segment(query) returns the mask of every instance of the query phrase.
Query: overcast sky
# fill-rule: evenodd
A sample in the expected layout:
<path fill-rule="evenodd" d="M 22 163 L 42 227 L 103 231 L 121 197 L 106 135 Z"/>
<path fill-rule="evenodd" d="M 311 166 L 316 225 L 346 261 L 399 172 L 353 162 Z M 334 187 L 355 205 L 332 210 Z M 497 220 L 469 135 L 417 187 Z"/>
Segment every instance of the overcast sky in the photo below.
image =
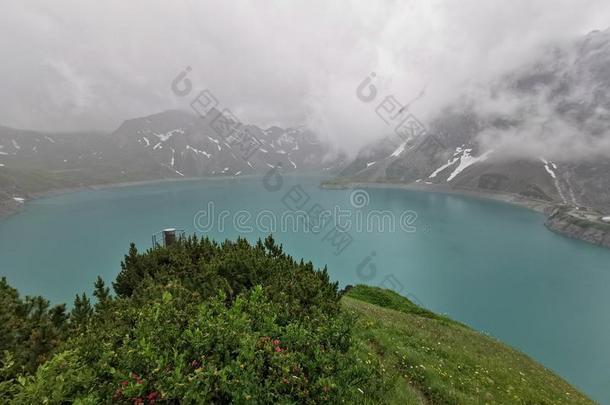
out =
<path fill-rule="evenodd" d="M 33 0 L 3 2 L 0 14 L 0 90 L 0 123 L 14 127 L 51 130 L 114 129 L 125 119 L 173 108 L 188 108 L 189 99 L 172 94 L 169 84 L 187 66 L 193 68 L 189 76 L 196 90 L 208 88 L 244 122 L 287 125 L 308 124 L 329 138 L 358 145 L 373 134 L 384 130 L 372 106 L 355 97 L 355 89 L 369 73 L 376 72 L 380 91 L 406 103 L 426 88 L 426 95 L 412 107 L 423 121 L 434 114 L 449 99 L 473 82 L 488 80 L 532 58 L 548 41 L 565 41 L 609 26 L 610 4 L 608 0 L 505 0 L 330 1 L 326 0 L 280 1 L 173 1 L 131 0 L 101 1 Z"/>

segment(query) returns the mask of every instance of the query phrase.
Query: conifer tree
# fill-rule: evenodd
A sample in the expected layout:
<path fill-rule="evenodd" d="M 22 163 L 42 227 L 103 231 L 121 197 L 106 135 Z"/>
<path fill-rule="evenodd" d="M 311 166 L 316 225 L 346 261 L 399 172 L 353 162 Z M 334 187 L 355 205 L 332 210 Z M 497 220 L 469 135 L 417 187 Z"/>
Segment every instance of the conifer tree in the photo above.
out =
<path fill-rule="evenodd" d="M 94 290 L 93 294 L 97 301 L 95 307 L 96 312 L 100 312 L 101 309 L 104 308 L 111 299 L 110 294 L 110 289 L 104 285 L 105 283 L 102 278 L 98 276 L 94 285 Z"/>
<path fill-rule="evenodd" d="M 85 293 L 83 293 L 82 296 L 76 295 L 74 302 L 74 306 L 71 312 L 71 319 L 75 327 L 78 328 L 85 326 L 91 317 L 93 313 L 93 309 L 89 299 Z"/>

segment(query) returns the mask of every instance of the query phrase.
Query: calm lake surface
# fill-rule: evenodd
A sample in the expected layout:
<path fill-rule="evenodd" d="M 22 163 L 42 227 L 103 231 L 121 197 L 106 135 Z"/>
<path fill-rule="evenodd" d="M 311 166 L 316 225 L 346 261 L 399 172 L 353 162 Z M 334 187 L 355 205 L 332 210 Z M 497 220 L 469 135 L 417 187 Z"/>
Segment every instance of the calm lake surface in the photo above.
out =
<path fill-rule="evenodd" d="M 41 294 L 55 302 L 71 302 L 75 294 L 85 291 L 90 293 L 97 274 L 110 283 L 120 269 L 120 261 L 133 240 L 141 251 L 151 247 L 151 234 L 167 227 L 184 228 L 187 233 L 195 232 L 195 215 L 199 228 L 212 224 L 206 231 L 212 238 L 221 239 L 243 236 L 252 241 L 266 234 L 273 212 L 277 219 L 275 236 L 292 255 L 312 260 L 318 266 L 328 265 L 331 276 L 342 284 L 364 283 L 392 288 L 431 310 L 448 315 L 521 350 L 554 371 L 601 403 L 610 403 L 610 251 L 553 234 L 543 226 L 544 216 L 528 210 L 501 203 L 453 195 L 389 189 L 367 189 L 369 201 L 350 199 L 352 190 L 324 190 L 319 187 L 320 177 L 284 177 L 282 185 L 266 188 L 261 178 L 206 180 L 161 183 L 74 193 L 28 202 L 21 213 L 0 220 L 0 273 L 23 294 Z M 394 232 L 351 228 L 348 233 L 354 240 L 339 255 L 328 233 L 332 226 L 317 234 L 300 229 L 281 232 L 281 215 L 300 205 L 305 212 L 316 207 L 350 209 L 353 201 L 359 208 L 348 211 L 363 218 L 373 210 L 392 212 L 398 222 Z M 403 230 L 398 221 L 405 210 L 407 220 L 414 229 Z M 258 215 L 264 227 L 257 231 L 255 219 Z M 214 222 L 210 222 L 210 202 L 214 205 Z M 218 216 L 223 209 L 227 218 L 219 223 Z M 300 197 L 296 198 L 294 186 L 300 186 Z"/>

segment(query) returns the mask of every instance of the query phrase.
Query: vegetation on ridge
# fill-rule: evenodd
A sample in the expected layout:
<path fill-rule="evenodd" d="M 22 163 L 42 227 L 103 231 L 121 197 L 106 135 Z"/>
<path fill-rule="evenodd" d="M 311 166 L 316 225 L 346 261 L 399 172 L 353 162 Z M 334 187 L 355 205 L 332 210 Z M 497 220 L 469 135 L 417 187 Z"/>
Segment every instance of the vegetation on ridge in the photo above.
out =
<path fill-rule="evenodd" d="M 487 336 L 481 334 L 459 323 L 424 310 L 392 291 L 366 286 L 355 286 L 342 300 L 344 309 L 348 314 L 358 317 L 354 330 L 354 340 L 360 344 L 362 353 L 381 363 L 385 369 L 385 378 L 392 386 L 383 400 L 388 403 L 403 404 L 591 404 L 594 403 L 563 380 L 525 355 Z"/>
<path fill-rule="evenodd" d="M 253 245 L 242 239 L 220 243 L 192 237 L 170 246 L 151 249 L 142 254 L 132 245 L 113 284 L 114 296 L 99 277 L 94 286 L 93 301 L 85 294 L 77 296 L 69 314 L 64 305 L 53 307 L 40 297 L 22 299 L 3 279 L 0 285 L 0 403 L 96 404 L 101 403 L 147 404 L 198 403 L 385 403 L 418 404 L 521 403 L 525 404 L 590 403 L 581 393 L 525 356 L 454 321 L 421 308 L 391 291 L 358 285 L 340 293 L 337 283 L 330 282 L 326 269 L 316 270 L 312 264 L 294 260 L 270 237 Z"/>

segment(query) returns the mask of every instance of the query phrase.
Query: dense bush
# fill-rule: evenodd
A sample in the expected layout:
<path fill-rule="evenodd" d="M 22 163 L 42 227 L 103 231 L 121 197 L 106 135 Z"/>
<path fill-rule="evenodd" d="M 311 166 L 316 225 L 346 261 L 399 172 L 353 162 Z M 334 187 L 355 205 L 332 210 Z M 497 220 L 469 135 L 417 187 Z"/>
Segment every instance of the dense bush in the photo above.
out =
<path fill-rule="evenodd" d="M 167 248 L 156 248 L 141 254 L 132 246 L 113 285 L 116 295 L 112 298 L 100 278 L 95 285 L 96 303 L 93 307 L 85 295 L 78 296 L 68 322 L 59 323 L 71 332 L 70 337 L 48 353 L 57 353 L 37 368 L 24 369 L 18 378 L 8 365 L 0 369 L 0 398 L 15 403 L 104 403 L 111 402 L 137 404 L 175 403 L 264 403 L 375 402 L 381 397 L 379 367 L 361 362 L 354 352 L 351 328 L 353 320 L 340 310 L 337 284 L 330 282 L 326 270 L 315 270 L 311 263 L 297 262 L 284 252 L 270 237 L 253 245 L 242 239 L 218 244 L 210 240 L 191 237 Z M 6 360 L 29 350 L 13 342 L 9 345 L 2 341 L 7 350 Z"/>
<path fill-rule="evenodd" d="M 31 373 L 51 355 L 65 335 L 67 327 L 67 317 L 65 305 L 51 307 L 48 301 L 38 296 L 21 299 L 16 289 L 9 286 L 4 277 L 0 281 L 0 381 L 14 377 L 20 373 Z"/>

